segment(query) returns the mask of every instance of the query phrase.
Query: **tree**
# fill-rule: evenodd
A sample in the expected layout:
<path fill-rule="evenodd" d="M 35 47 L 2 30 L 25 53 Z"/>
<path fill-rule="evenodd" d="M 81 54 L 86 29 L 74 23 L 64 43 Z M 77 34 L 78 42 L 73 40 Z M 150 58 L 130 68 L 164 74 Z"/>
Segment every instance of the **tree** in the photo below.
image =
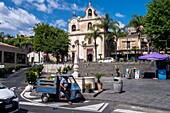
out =
<path fill-rule="evenodd" d="M 103 29 L 104 31 L 104 38 L 106 42 L 105 45 L 106 56 L 110 56 L 111 52 L 111 48 L 110 45 L 112 42 L 111 43 L 112 37 L 111 32 L 108 30 L 112 28 L 112 29 L 116 29 L 118 22 L 117 21 L 113 21 L 109 16 L 109 14 L 105 14 L 105 16 L 101 18 L 98 18 L 98 19 L 100 22 L 101 23 L 96 25 L 96 26 Z"/>
<path fill-rule="evenodd" d="M 125 28 L 119 28 L 117 24 L 117 28 L 116 26 L 113 30 L 112 28 L 113 32 L 113 36 L 115 44 L 115 46 L 116 56 L 115 56 L 117 60 L 117 42 L 120 36 L 121 37 L 127 36 L 127 32 L 123 31 L 127 28 L 123 27 Z"/>
<path fill-rule="evenodd" d="M 68 52 L 69 42 L 68 35 L 65 31 L 58 28 L 53 28 L 55 27 L 48 25 L 50 24 L 40 23 L 38 24 L 36 24 L 36 25 L 33 29 L 35 33 L 35 36 L 33 38 L 33 48 L 34 48 L 36 52 L 45 52 L 47 53 L 47 57 L 48 57 L 48 53 L 50 53 L 54 55 L 56 58 L 58 62 L 59 56 L 62 56 L 62 59 L 65 54 L 66 56 Z"/>
<path fill-rule="evenodd" d="M 4 37 L 6 37 L 8 38 L 4 40 L 4 43 L 11 45 L 14 45 L 15 38 L 12 36 L 8 34 Z"/>
<path fill-rule="evenodd" d="M 4 32 L 0 32 L 0 42 L 3 42 L 4 40 Z"/>
<path fill-rule="evenodd" d="M 91 38 L 92 37 L 94 41 L 95 51 L 95 60 L 97 63 L 97 46 L 96 39 L 99 37 L 102 39 L 101 33 L 99 29 L 95 29 L 95 25 L 92 29 L 92 32 L 91 33 L 87 33 L 85 37 L 85 39 L 90 37 Z"/>
<path fill-rule="evenodd" d="M 152 0 L 154 1 L 150 2 L 147 4 L 148 8 L 147 13 L 145 19 L 145 27 L 146 33 L 150 35 L 151 36 L 155 35 L 154 36 L 154 40 L 153 38 L 156 48 L 166 48 L 166 44 L 159 41 L 160 40 L 167 40 L 167 44 L 170 40 L 170 0 Z"/>
<path fill-rule="evenodd" d="M 23 47 L 26 49 L 28 45 L 32 45 L 32 43 L 31 39 L 26 37 L 22 35 L 17 35 L 17 36 L 14 40 L 14 46 L 22 48 Z"/>
<path fill-rule="evenodd" d="M 55 37 L 56 41 L 52 39 L 51 41 L 51 45 L 54 45 L 50 47 L 52 48 L 52 54 L 56 57 L 57 61 L 58 64 L 59 61 L 60 56 L 59 58 L 60 55 L 61 57 L 61 60 L 64 61 L 64 56 L 68 54 L 68 50 L 70 42 L 69 38 L 68 40 L 68 35 L 65 31 L 58 28 L 55 28 L 57 34 L 56 35 L 56 39 Z"/>
<path fill-rule="evenodd" d="M 134 14 L 133 16 L 132 14 L 132 20 L 131 18 L 130 23 L 125 27 L 129 26 L 127 27 L 134 27 L 135 28 L 137 33 L 138 33 L 139 41 L 140 39 L 140 44 L 139 49 L 141 49 L 141 37 L 144 30 L 144 16 L 139 16 Z"/>

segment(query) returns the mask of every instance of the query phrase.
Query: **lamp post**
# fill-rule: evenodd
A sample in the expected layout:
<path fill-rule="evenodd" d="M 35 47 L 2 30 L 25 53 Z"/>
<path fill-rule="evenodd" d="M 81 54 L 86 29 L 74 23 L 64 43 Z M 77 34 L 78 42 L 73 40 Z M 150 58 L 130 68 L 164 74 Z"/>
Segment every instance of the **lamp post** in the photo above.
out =
<path fill-rule="evenodd" d="M 127 62 L 129 60 L 128 55 L 128 51 L 130 44 L 128 40 L 128 34 L 127 36 Z"/>
<path fill-rule="evenodd" d="M 79 44 L 80 46 L 79 41 L 78 39 L 73 43 L 76 43 L 74 44 L 78 46 L 77 57 L 79 63 Z"/>
<path fill-rule="evenodd" d="M 151 38 L 153 37 L 149 36 L 147 37 L 148 45 L 148 55 L 150 52 L 150 44 L 152 39 Z"/>

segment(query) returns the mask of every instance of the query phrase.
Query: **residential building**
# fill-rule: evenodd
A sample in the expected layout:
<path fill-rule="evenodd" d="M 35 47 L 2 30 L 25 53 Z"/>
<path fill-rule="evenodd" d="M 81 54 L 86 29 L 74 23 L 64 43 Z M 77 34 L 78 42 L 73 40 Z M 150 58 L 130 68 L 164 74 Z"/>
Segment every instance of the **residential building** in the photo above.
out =
<path fill-rule="evenodd" d="M 149 49 L 148 40 L 147 38 L 149 37 L 145 34 L 142 34 L 141 37 L 136 33 L 136 30 L 134 28 L 130 28 L 130 31 L 128 35 L 124 37 L 119 37 L 117 43 L 117 52 L 116 51 L 111 53 L 112 56 L 115 57 L 117 53 L 117 55 L 118 61 L 120 58 L 124 58 L 126 60 L 132 60 L 132 61 L 135 59 L 133 58 L 139 56 L 143 54 L 148 54 Z M 141 47 L 140 49 L 140 45 L 141 43 Z M 140 37 L 141 38 L 141 42 L 140 39 Z"/>

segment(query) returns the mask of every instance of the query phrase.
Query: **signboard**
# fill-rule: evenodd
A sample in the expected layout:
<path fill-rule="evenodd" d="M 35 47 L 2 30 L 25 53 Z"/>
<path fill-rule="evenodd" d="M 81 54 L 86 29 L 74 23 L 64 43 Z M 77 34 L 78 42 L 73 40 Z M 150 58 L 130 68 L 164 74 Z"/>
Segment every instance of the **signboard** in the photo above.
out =
<path fill-rule="evenodd" d="M 4 65 L 0 65 L 0 68 L 5 68 L 5 66 Z"/>
<path fill-rule="evenodd" d="M 139 79 L 139 70 L 135 70 L 135 79 Z"/>
<path fill-rule="evenodd" d="M 43 55 L 45 58 L 47 55 L 47 53 L 45 51 Z"/>

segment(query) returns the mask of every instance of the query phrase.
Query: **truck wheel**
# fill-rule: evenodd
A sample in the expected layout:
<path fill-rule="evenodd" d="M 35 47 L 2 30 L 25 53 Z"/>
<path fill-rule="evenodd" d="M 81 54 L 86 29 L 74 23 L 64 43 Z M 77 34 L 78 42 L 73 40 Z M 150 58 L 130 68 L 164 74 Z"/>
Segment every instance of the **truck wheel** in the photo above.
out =
<path fill-rule="evenodd" d="M 41 98 L 42 102 L 46 102 L 50 99 L 49 98 L 48 94 L 44 93 L 41 95 Z"/>

